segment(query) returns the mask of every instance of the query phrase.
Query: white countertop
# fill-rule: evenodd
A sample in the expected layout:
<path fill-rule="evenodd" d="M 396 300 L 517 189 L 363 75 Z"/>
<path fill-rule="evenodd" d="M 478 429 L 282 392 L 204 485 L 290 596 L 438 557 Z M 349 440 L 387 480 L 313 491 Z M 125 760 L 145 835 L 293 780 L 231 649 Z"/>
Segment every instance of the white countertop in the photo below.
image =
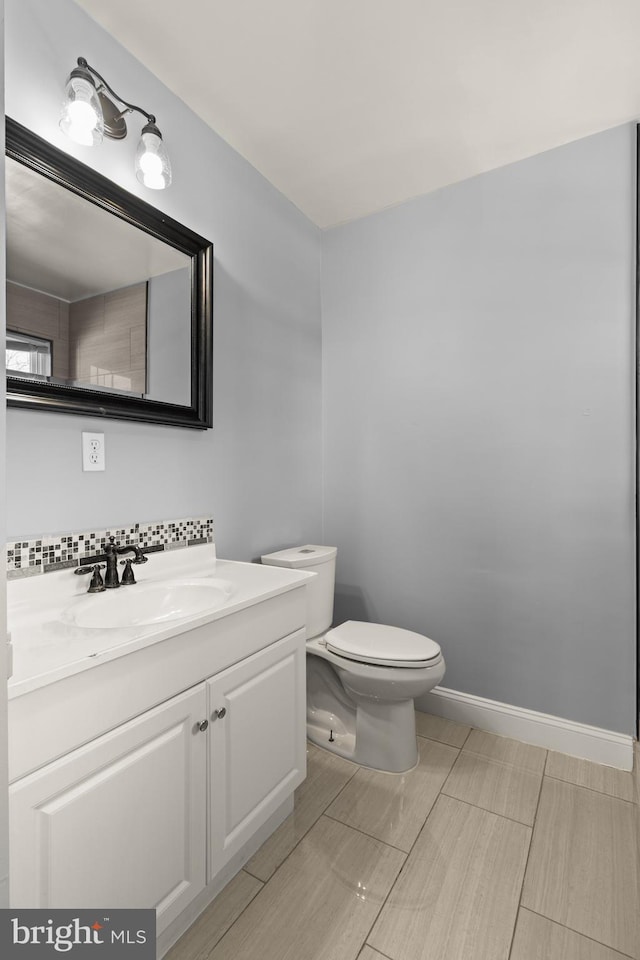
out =
<path fill-rule="evenodd" d="M 229 615 L 252 605 L 295 589 L 314 575 L 308 572 L 244 562 L 216 559 L 214 545 L 205 544 L 184 549 L 150 553 L 146 564 L 133 567 L 138 584 L 175 579 L 218 578 L 232 584 L 230 598 L 220 607 L 177 620 L 148 625 L 112 628 L 80 628 L 65 621 L 64 612 L 73 602 L 87 594 L 88 577 L 76 576 L 73 569 L 12 580 L 7 583 L 8 606 L 7 615 L 13 648 L 13 674 L 8 683 L 9 699 L 23 695 L 48 684 Z M 134 585 L 107 592 L 114 594 L 137 589 Z M 98 604 L 105 594 L 94 594 L 89 598 Z"/>

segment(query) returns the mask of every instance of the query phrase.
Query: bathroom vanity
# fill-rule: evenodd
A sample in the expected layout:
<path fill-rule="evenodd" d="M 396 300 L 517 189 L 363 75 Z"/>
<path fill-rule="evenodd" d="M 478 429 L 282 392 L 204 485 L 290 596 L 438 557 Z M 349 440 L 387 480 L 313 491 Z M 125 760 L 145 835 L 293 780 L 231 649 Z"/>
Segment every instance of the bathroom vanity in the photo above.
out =
<path fill-rule="evenodd" d="M 305 659 L 306 573 L 215 559 L 214 548 L 208 545 L 153 555 L 143 568 L 136 567 L 138 584 L 87 597 L 86 580 L 69 570 L 9 582 L 9 621 L 14 651 L 14 669 L 9 685 L 9 761 L 10 767 L 11 905 L 18 907 L 156 907 L 160 953 L 175 940 L 293 808 L 293 790 L 305 777 Z M 176 600 L 165 618 L 156 621 L 146 598 L 159 591 Z M 131 612 L 123 620 L 120 604 Z"/>

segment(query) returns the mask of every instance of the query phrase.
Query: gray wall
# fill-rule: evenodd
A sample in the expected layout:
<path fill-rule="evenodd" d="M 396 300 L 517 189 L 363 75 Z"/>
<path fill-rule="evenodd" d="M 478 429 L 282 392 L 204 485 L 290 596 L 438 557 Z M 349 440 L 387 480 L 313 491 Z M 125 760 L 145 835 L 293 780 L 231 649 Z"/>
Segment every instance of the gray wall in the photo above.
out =
<path fill-rule="evenodd" d="M 338 619 L 364 617 L 427 633 L 442 644 L 448 667 L 443 686 L 622 732 L 635 732 L 635 671 L 633 459 L 633 240 L 634 218 L 633 128 L 625 126 L 464 182 L 374 216 L 328 231 L 323 236 L 323 377 L 325 468 L 325 542 L 338 545 Z"/>
<path fill-rule="evenodd" d="M 429 633 L 445 647 L 448 687 L 624 732 L 634 730 L 634 673 L 632 427 L 633 154 L 631 126 L 617 129 L 460 184 L 323 235 L 323 352 L 324 440 L 321 431 L 320 234 L 300 213 L 70 0 L 7 0 L 7 113 L 215 242 L 215 430 L 202 432 L 9 410 L 7 430 L 7 526 L 11 535 L 214 513 L 220 555 L 244 560 L 282 545 L 318 539 L 338 544 L 338 614 L 385 621 Z M 132 176 L 137 124 L 127 140 L 90 151 L 67 142 L 57 127 L 62 84 L 78 55 L 85 56 L 120 91 L 156 113 L 175 167 L 171 190 L 151 196 Z M 80 433 L 105 431 L 108 469 L 104 474 L 81 472 Z M 324 534 L 321 525 L 322 442 L 325 452 Z"/>
<path fill-rule="evenodd" d="M 70 0 L 7 0 L 6 113 L 215 243 L 214 337 L 214 430 L 205 432 L 12 410 L 8 414 L 7 468 L 9 535 L 23 535 L 154 519 L 214 514 L 219 555 L 246 560 L 270 548 L 321 537 L 320 233 L 307 219 Z M 105 141 L 98 149 L 77 147 L 57 129 L 64 83 L 78 56 L 84 56 L 121 94 L 155 113 L 171 157 L 175 179 L 169 191 L 146 191 L 134 178 L 133 161 L 141 124 L 135 116 L 126 119 L 131 133 L 124 142 Z M 106 473 L 81 472 L 81 431 L 104 429 L 107 459 Z"/>

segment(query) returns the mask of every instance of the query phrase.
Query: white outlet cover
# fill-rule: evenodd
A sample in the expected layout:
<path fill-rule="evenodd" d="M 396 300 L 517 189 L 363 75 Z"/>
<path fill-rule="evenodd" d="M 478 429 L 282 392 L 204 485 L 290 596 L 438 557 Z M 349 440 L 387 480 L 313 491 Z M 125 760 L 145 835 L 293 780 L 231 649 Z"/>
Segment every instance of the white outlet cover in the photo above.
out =
<path fill-rule="evenodd" d="M 83 471 L 105 471 L 105 438 L 103 433 L 96 433 L 82 432 Z"/>

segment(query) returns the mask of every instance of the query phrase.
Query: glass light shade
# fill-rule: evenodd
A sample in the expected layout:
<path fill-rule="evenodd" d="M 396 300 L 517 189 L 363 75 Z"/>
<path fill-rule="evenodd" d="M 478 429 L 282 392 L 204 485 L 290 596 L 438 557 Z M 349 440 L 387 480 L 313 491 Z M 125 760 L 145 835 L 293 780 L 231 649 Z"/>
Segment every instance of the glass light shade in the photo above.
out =
<path fill-rule="evenodd" d="M 104 121 L 101 107 L 96 89 L 92 82 L 86 78 L 72 73 L 65 88 L 65 95 L 60 122 L 61 129 L 73 140 L 82 145 L 92 146 L 102 142 L 104 131 Z"/>
<path fill-rule="evenodd" d="M 172 175 L 170 162 L 160 132 L 154 124 L 149 123 L 143 129 L 136 153 L 135 167 L 137 179 L 145 186 L 152 189 L 164 189 L 171 184 Z"/>

